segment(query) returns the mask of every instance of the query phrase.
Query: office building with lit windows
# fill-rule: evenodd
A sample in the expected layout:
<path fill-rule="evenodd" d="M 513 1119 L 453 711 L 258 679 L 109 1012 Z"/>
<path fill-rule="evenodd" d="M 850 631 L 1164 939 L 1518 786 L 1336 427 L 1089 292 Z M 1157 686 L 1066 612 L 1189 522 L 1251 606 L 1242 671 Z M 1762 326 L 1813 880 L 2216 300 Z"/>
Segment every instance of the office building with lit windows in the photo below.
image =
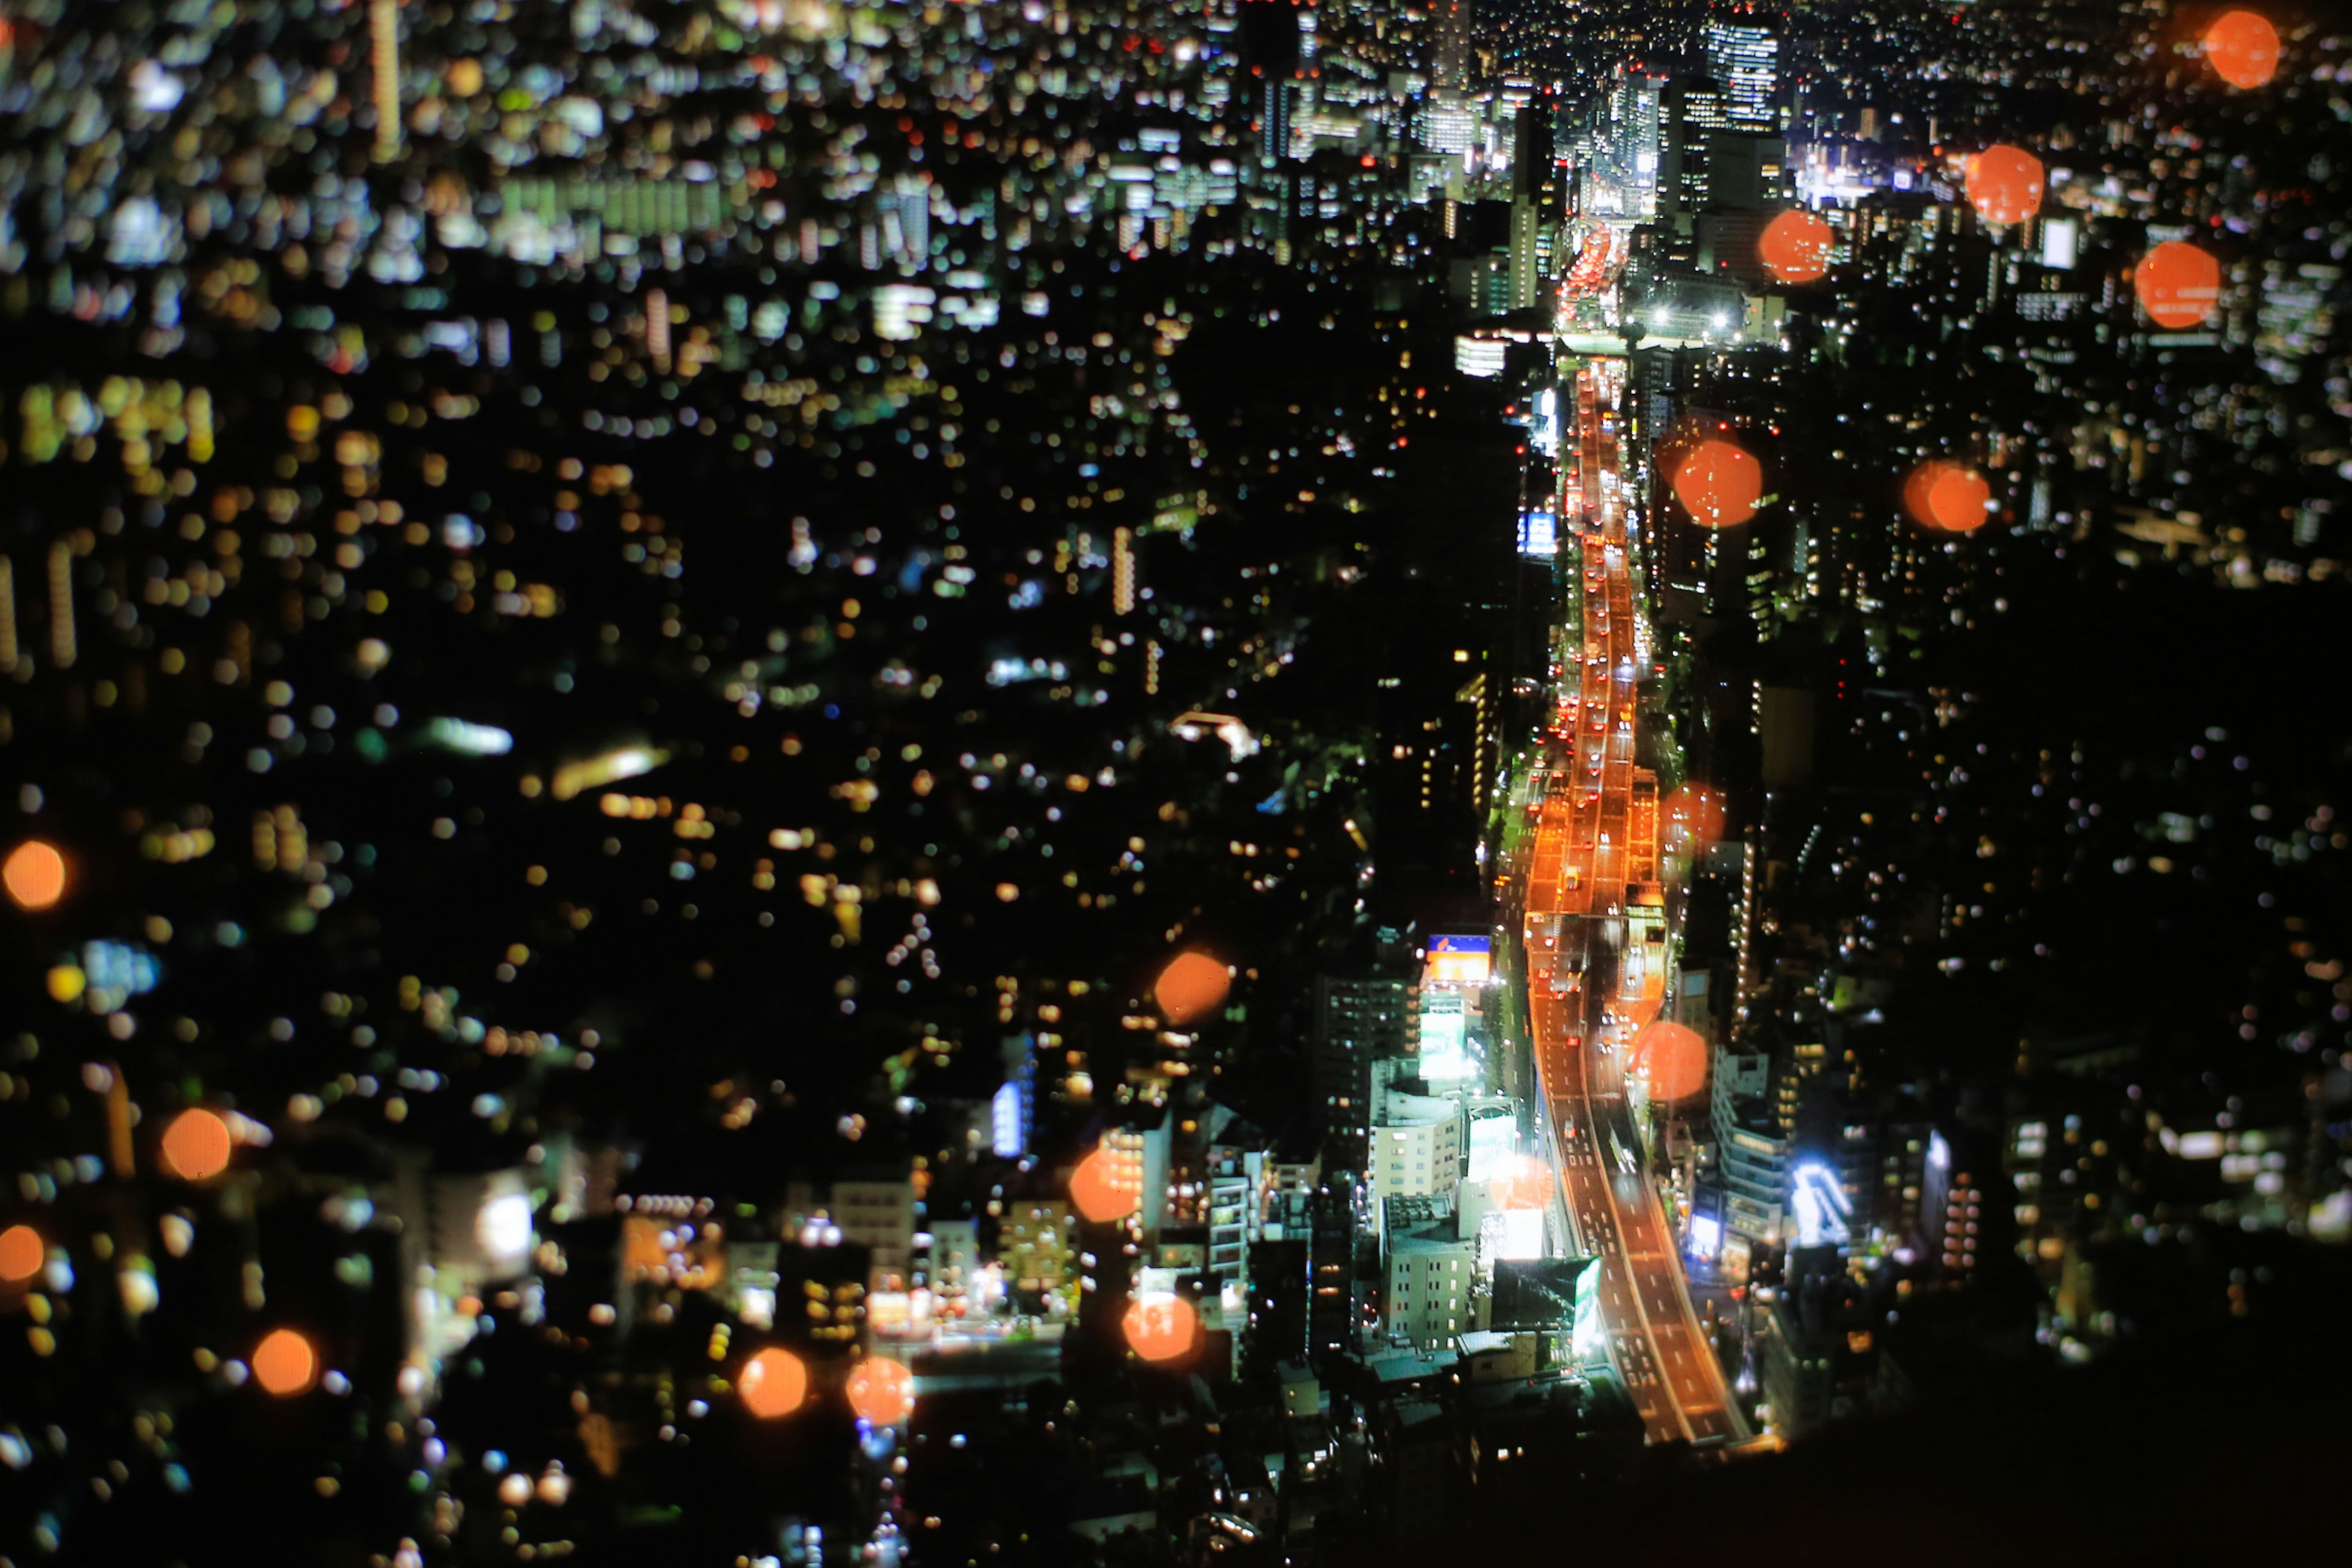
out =
<path fill-rule="evenodd" d="M 1729 121 L 1735 129 L 1759 132 L 1778 131 L 1780 126 L 1778 103 L 1781 29 L 1778 17 L 1759 7 L 1751 5 L 1723 7 L 1706 22 L 1703 36 L 1707 74 L 1724 86 Z"/>
<path fill-rule="evenodd" d="M 1371 1121 L 1372 1064 L 1379 1059 L 1414 1056 L 1419 1045 L 1419 997 L 1408 945 L 1399 932 L 1381 932 L 1380 953 L 1367 973 L 1318 977 L 1310 1069 L 1313 1102 L 1327 1156 L 1327 1169 L 1362 1169 Z"/>
<path fill-rule="evenodd" d="M 1391 1337 L 1410 1341 L 1417 1349 L 1429 1350 L 1451 1345 L 1455 1336 L 1473 1327 L 1472 1291 L 1477 1277 L 1477 1240 L 1461 1238 L 1451 1201 L 1430 1198 L 1399 1197 L 1387 1200 L 1384 1243 L 1385 1329 Z"/>

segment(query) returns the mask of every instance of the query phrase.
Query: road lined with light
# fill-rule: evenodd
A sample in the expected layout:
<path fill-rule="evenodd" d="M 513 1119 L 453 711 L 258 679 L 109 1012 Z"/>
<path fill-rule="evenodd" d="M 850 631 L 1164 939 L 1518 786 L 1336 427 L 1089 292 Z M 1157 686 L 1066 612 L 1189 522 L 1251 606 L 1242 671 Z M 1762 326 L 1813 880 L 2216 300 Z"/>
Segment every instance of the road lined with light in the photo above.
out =
<path fill-rule="evenodd" d="M 1601 1260 L 1600 1298 L 1614 1362 L 1653 1441 L 1734 1442 L 1747 1434 L 1691 1304 L 1665 1213 L 1645 1175 L 1626 1094 L 1627 1058 L 1638 1030 L 1658 1015 L 1668 978 L 1654 775 L 1636 765 L 1638 637 L 1616 430 L 1623 361 L 1590 363 L 1577 374 L 1573 440 L 1563 454 L 1562 546 L 1576 551 L 1566 581 L 1581 636 L 1561 650 L 1555 682 L 1563 693 L 1536 765 L 1536 827 L 1510 903 L 1522 910 L 1528 1011 L 1541 1100 L 1564 1205 L 1582 1251 Z"/>

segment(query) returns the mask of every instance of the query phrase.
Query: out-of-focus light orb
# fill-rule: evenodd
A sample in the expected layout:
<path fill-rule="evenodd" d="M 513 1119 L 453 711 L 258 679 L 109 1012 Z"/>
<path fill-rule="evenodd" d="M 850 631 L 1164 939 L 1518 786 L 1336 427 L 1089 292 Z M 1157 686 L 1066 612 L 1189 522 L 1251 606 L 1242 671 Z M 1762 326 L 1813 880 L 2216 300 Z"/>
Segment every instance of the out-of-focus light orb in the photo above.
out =
<path fill-rule="evenodd" d="M 480 91 L 484 82 L 484 73 L 479 62 L 469 58 L 461 58 L 450 63 L 446 74 L 446 81 L 451 92 L 457 97 L 469 97 Z"/>
<path fill-rule="evenodd" d="M 1950 532 L 1967 532 L 1982 526 L 1987 519 L 1990 498 L 1990 484 L 1974 469 L 1954 464 L 1936 479 L 1927 492 L 1927 507 L 1936 525 Z"/>
<path fill-rule="evenodd" d="M 572 1479 L 562 1468 L 560 1465 L 551 1463 L 550 1468 L 539 1480 L 536 1490 L 541 1500 L 551 1506 L 561 1506 L 568 1500 L 572 1485 Z"/>
<path fill-rule="evenodd" d="M 1986 222 L 1997 225 L 2019 224 L 2035 214 L 2042 204 L 2046 176 L 2042 162 L 2019 147 L 1999 142 L 1968 157 L 1965 171 L 1967 197 Z"/>
<path fill-rule="evenodd" d="M 499 1258 L 518 1258 L 530 1250 L 533 1217 L 529 1196 L 509 1193 L 492 1198 L 482 1206 L 477 1220 L 477 1240 L 486 1253 Z"/>
<path fill-rule="evenodd" d="M 40 839 L 31 839 L 16 847 L 0 868 L 0 881 L 15 902 L 26 910 L 40 911 L 52 908 L 61 900 L 67 889 L 68 874 L 64 857 L 55 847 Z"/>
<path fill-rule="evenodd" d="M 2279 36 L 2272 23 L 2255 12 L 2242 9 L 2228 12 L 2214 21 L 2202 37 L 2202 47 L 2205 57 L 2223 80 L 2235 88 L 2249 89 L 2264 86 L 2275 76 L 2281 49 Z"/>
<path fill-rule="evenodd" d="M 1539 1160 L 1530 1155 L 1519 1154 L 1513 1157 L 1507 1170 L 1493 1184 L 1493 1196 L 1497 1206 L 1509 1210 L 1539 1209 L 1548 1205 L 1551 1198 L 1553 1184 L 1550 1170 Z"/>
<path fill-rule="evenodd" d="M 1949 466 L 1944 459 L 1931 459 L 1916 466 L 1906 479 L 1903 498 L 1906 511 L 1924 527 L 1937 527 L 1928 505 L 1928 495 L 1935 482 Z"/>
<path fill-rule="evenodd" d="M 272 1331 L 260 1342 L 250 1361 L 252 1373 L 267 1393 L 281 1397 L 292 1396 L 309 1389 L 317 1375 L 318 1360 L 311 1343 L 300 1333 L 287 1327 Z"/>
<path fill-rule="evenodd" d="M 1818 279 L 1825 274 L 1835 238 L 1834 231 L 1825 220 L 1811 213 L 1793 209 L 1777 216 L 1765 229 L 1759 242 L 1759 259 L 1777 280 L 1786 283 L 1802 283 Z"/>
<path fill-rule="evenodd" d="M 2134 268 L 2134 289 L 2149 318 L 2160 326 L 2176 330 L 2194 326 L 2208 320 L 2218 307 L 2221 279 L 2220 262 L 2211 254 L 2190 243 L 2172 241 L 2158 245 Z"/>
<path fill-rule="evenodd" d="M 1988 519 L 1991 489 L 1982 476 L 1969 467 L 1944 459 L 1932 459 L 1916 467 L 1905 483 L 1905 509 L 1924 527 L 1940 531 L 1967 532 L 1982 526 Z"/>
<path fill-rule="evenodd" d="M 532 1492 L 532 1483 L 528 1477 L 519 1471 L 505 1476 L 499 1484 L 498 1494 L 501 1502 L 511 1508 L 520 1508 L 529 1502 Z"/>
<path fill-rule="evenodd" d="M 1647 1025 L 1636 1037 L 1633 1048 L 1633 1067 L 1647 1076 L 1651 1099 L 1663 1101 L 1680 1100 L 1696 1094 L 1705 1087 L 1707 1075 L 1707 1047 L 1703 1037 L 1682 1024 L 1662 1020 Z"/>
<path fill-rule="evenodd" d="M 870 1356 L 859 1363 L 847 1380 L 846 1392 L 853 1409 L 858 1416 L 875 1426 L 890 1426 L 905 1421 L 912 1413 L 915 1401 L 912 1374 L 903 1363 L 887 1357 Z"/>
<path fill-rule="evenodd" d="M 1674 470 L 1671 482 L 1674 493 L 1694 522 L 1707 527 L 1727 527 L 1745 522 L 1753 517 L 1762 492 L 1761 468 L 1758 459 L 1735 443 L 1719 438 L 1704 439 Z"/>
<path fill-rule="evenodd" d="M 1159 1364 L 1184 1360 L 1194 1350 L 1199 1337 L 1199 1318 L 1194 1307 L 1181 1299 L 1173 1298 L 1151 1301 L 1137 1301 L 1129 1308 L 1122 1324 L 1128 1345 L 1143 1359 Z"/>
<path fill-rule="evenodd" d="M 1669 794 L 1664 805 L 1669 833 L 1695 848 L 1721 839 L 1726 813 L 1720 795 L 1704 785 L 1686 782 Z"/>
<path fill-rule="evenodd" d="M 806 1397 L 807 1373 L 800 1359 L 785 1349 L 772 1347 L 760 1351 L 746 1362 L 738 1383 L 740 1395 L 746 1409 L 761 1419 L 778 1419 L 800 1408 Z"/>
<path fill-rule="evenodd" d="M 0 1283 L 19 1284 L 30 1279 L 41 1270 L 46 1260 L 46 1247 L 39 1234 L 27 1225 L 17 1224 L 0 1231 Z"/>
<path fill-rule="evenodd" d="M 1230 990 L 1231 977 L 1227 966 L 1204 953 L 1192 952 L 1180 954 L 1163 969 L 1154 984 L 1153 998 L 1163 1017 L 1171 1024 L 1187 1024 L 1209 1015 L 1223 1005 Z"/>
<path fill-rule="evenodd" d="M 72 964 L 61 964 L 52 967 L 47 973 L 47 989 L 53 1000 L 65 1004 L 69 1004 L 81 997 L 87 986 L 87 974 L 79 967 Z"/>
<path fill-rule="evenodd" d="M 182 1179 L 193 1182 L 206 1180 L 220 1173 L 229 1163 L 233 1140 L 226 1123 L 219 1115 L 202 1108 L 193 1108 L 181 1113 L 165 1131 L 162 1144 L 163 1158 L 172 1172 Z"/>
<path fill-rule="evenodd" d="M 1109 1223 L 1131 1215 L 1140 1205 L 1141 1193 L 1124 1173 L 1121 1163 L 1108 1149 L 1098 1148 L 1080 1161 L 1072 1174 L 1070 1189 L 1072 1202 L 1084 1218 L 1094 1223 Z"/>
<path fill-rule="evenodd" d="M 1020 897 L 1020 889 L 1016 884 L 1010 882 L 1004 882 L 997 885 L 995 891 L 1000 900 L 1008 903 L 1014 901 Z"/>
<path fill-rule="evenodd" d="M 160 1303 L 160 1291 L 153 1274 L 142 1268 L 124 1268 L 117 1277 L 121 1297 L 126 1313 L 134 1318 L 153 1310 Z"/>

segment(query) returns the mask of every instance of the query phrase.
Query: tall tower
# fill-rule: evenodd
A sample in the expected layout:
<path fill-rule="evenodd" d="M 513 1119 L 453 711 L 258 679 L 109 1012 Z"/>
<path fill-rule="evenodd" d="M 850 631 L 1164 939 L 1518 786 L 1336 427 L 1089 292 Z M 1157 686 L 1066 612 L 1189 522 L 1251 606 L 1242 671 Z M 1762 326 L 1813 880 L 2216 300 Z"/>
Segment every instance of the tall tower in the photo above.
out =
<path fill-rule="evenodd" d="M 1510 240 L 1510 283 L 1513 310 L 1525 310 L 1538 304 L 1548 268 L 1555 179 L 1551 109 L 1548 97 L 1541 96 L 1518 110 L 1515 131 L 1512 223 Z"/>
<path fill-rule="evenodd" d="M 1242 61 L 1244 71 L 1244 98 L 1257 147 L 1257 162 L 1263 169 L 1288 161 L 1291 134 L 1292 83 L 1300 65 L 1299 6 L 1291 0 L 1242 0 L 1238 12 Z"/>
<path fill-rule="evenodd" d="M 1454 92 L 1466 91 L 1470 86 L 1474 0 L 1433 0 L 1432 10 L 1436 24 L 1437 46 L 1433 86 Z"/>
<path fill-rule="evenodd" d="M 1134 612 L 1136 600 L 1136 565 L 1132 530 L 1125 526 L 1114 529 L 1112 560 L 1112 595 L 1114 614 L 1124 616 Z"/>
<path fill-rule="evenodd" d="M 402 142 L 398 0 L 370 0 L 369 19 L 373 98 L 375 111 L 374 153 L 378 160 L 387 160 L 398 154 Z"/>
<path fill-rule="evenodd" d="M 13 568 L 7 556 L 0 555 L 0 673 L 14 673 L 19 659 L 16 620 Z"/>
<path fill-rule="evenodd" d="M 1390 927 L 1378 931 L 1374 962 L 1354 974 L 1318 976 L 1310 1071 L 1317 1131 L 1321 1135 L 1327 1171 L 1363 1169 L 1370 1134 L 1372 1063 L 1384 1058 L 1415 1057 L 1419 1047 L 1419 994 L 1409 935 Z"/>
<path fill-rule="evenodd" d="M 1724 87 L 1727 116 L 1732 129 L 1751 132 L 1774 132 L 1780 129 L 1778 102 L 1779 58 L 1783 31 L 1778 16 L 1753 3 L 1720 5 L 1705 25 L 1704 42 L 1707 74 Z"/>
<path fill-rule="evenodd" d="M 50 630 L 52 663 L 58 669 L 69 668 L 76 661 L 77 645 L 72 591 L 72 544 L 62 540 L 53 542 L 48 552 L 48 582 L 50 592 Z"/>
<path fill-rule="evenodd" d="M 1720 81 L 1706 79 L 1676 79 L 1669 81 L 1661 92 L 1659 114 L 1660 155 L 1656 177 L 1656 212 L 1661 218 L 1675 222 L 1686 233 L 1689 216 L 1708 204 L 1707 147 L 1710 132 L 1728 128 L 1728 94 Z"/>

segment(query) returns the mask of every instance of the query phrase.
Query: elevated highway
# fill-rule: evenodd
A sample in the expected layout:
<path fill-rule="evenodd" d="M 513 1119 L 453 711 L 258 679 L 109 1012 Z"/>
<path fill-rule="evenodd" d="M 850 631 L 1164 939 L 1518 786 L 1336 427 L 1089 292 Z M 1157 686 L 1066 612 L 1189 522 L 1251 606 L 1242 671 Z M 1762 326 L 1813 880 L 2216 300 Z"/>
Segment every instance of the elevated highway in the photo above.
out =
<path fill-rule="evenodd" d="M 1558 642 L 1557 709 L 1536 768 L 1530 806 L 1536 817 L 1503 907 L 1518 916 L 1538 1100 L 1564 1205 L 1581 1250 L 1601 1261 L 1601 1300 L 1612 1357 L 1654 1442 L 1738 1443 L 1749 1436 L 1688 1295 L 1671 1226 L 1644 1167 L 1626 1092 L 1627 1058 L 1637 1031 L 1658 1015 L 1669 977 L 1666 906 L 1659 860 L 1656 777 L 1638 763 L 1637 672 L 1647 655 L 1635 616 L 1616 415 L 1624 362 L 1601 359 L 1578 373 L 1573 431 L 1562 467 L 1561 516 L 1576 524 L 1560 537 L 1569 606 Z"/>

